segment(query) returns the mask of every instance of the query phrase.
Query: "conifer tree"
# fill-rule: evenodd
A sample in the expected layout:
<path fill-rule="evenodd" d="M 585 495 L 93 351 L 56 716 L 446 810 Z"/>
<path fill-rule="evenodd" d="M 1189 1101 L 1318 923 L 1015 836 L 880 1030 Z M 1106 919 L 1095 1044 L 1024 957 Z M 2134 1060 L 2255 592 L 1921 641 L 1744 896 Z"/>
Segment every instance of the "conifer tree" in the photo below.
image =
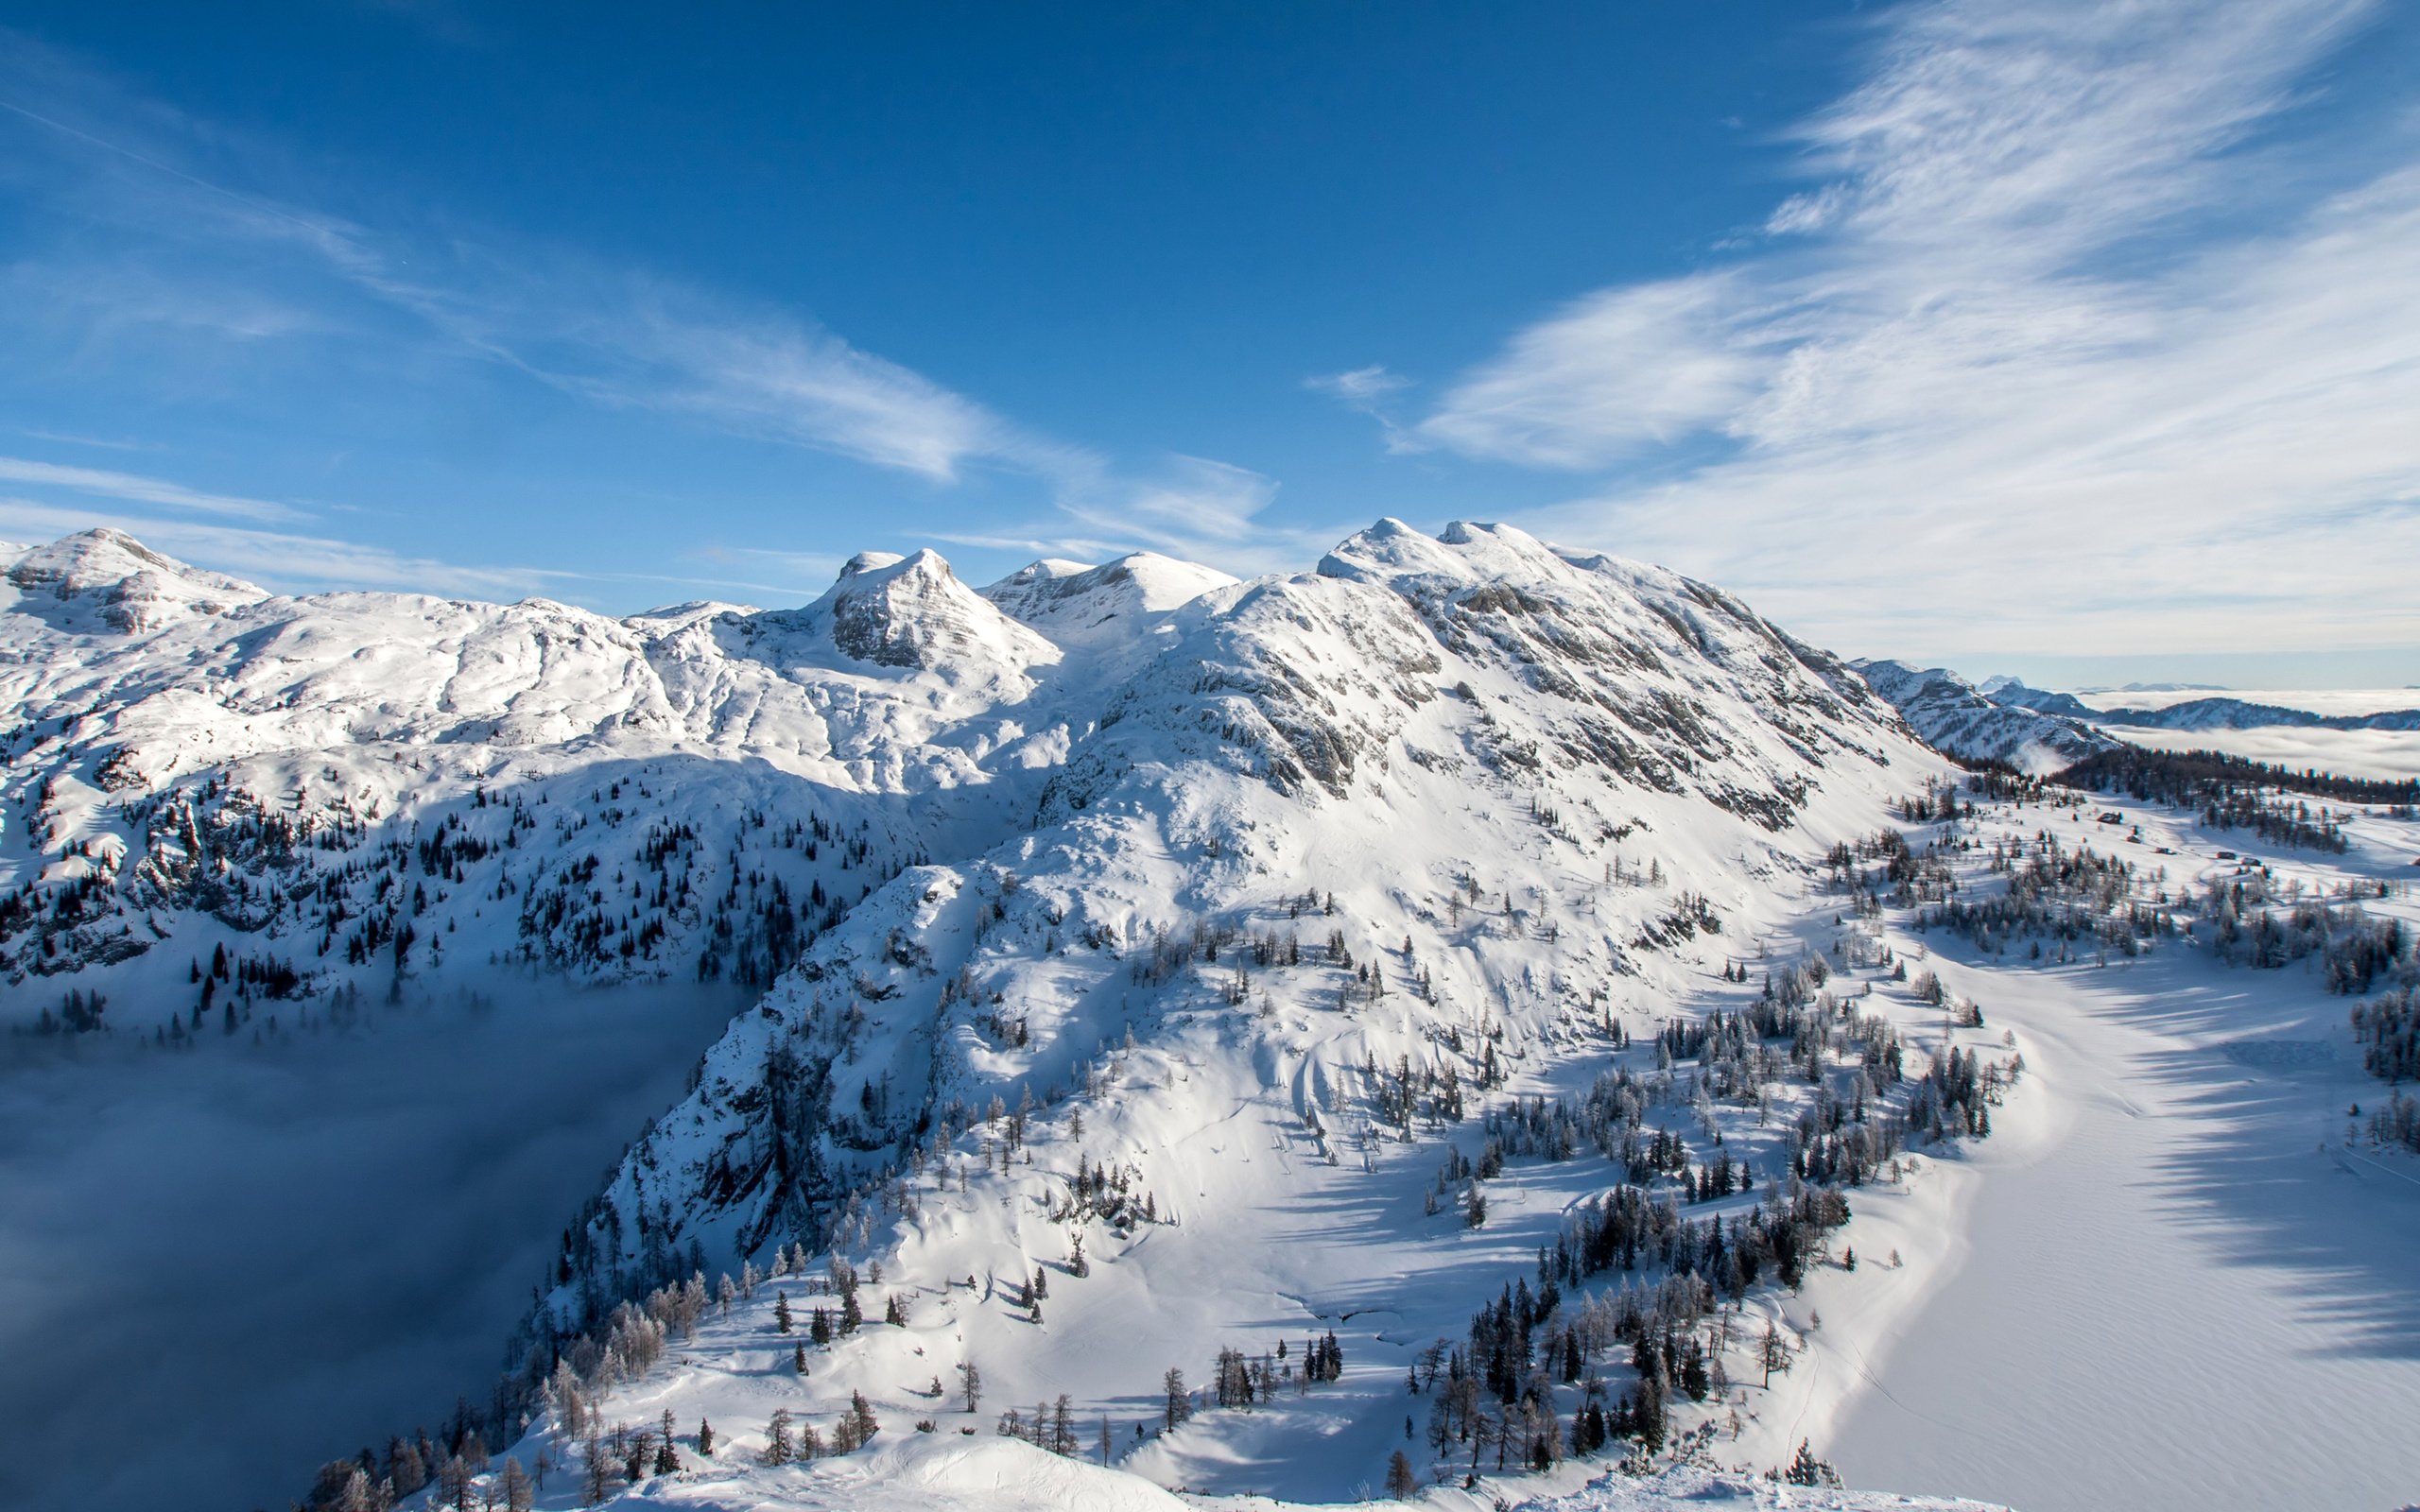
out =
<path fill-rule="evenodd" d="M 502 1475 L 502 1492 L 507 1512 L 529 1512 L 534 1503 L 534 1488 L 528 1474 L 516 1457 L 507 1457 Z"/>
<path fill-rule="evenodd" d="M 1787 1372 L 1790 1366 L 1790 1354 L 1787 1341 L 1782 1338 L 1775 1325 L 1770 1323 L 1760 1345 L 1760 1363 L 1764 1370 L 1763 1386 L 1769 1390 L 1772 1374 L 1776 1370 Z"/>
<path fill-rule="evenodd" d="M 614 1489 L 617 1478 L 612 1462 L 592 1425 L 583 1448 L 583 1504 L 593 1506 L 602 1503 Z"/>
<path fill-rule="evenodd" d="M 1642 1379 L 1635 1416 L 1635 1435 L 1650 1455 L 1659 1452 L 1667 1438 L 1668 1423 L 1663 1384 L 1660 1378 L 1651 1375 Z"/>
<path fill-rule="evenodd" d="M 777 1293 L 777 1298 L 774 1310 L 774 1317 L 777 1332 L 786 1335 L 793 1332 L 793 1319 L 786 1293 Z"/>

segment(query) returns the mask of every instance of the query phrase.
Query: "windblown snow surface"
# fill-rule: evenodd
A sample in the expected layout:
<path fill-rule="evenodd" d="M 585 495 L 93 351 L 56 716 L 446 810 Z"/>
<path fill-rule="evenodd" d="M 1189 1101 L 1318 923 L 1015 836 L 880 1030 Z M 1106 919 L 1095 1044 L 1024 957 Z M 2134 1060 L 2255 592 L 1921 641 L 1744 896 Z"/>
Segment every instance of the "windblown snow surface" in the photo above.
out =
<path fill-rule="evenodd" d="M 1310 573 L 1242 582 L 1163 558 L 1036 565 L 977 593 L 934 554 L 862 556 L 804 609 L 689 605 L 617 621 L 539 600 L 507 607 L 384 593 L 280 599 L 96 531 L 19 556 L 0 597 L 7 833 L 0 837 L 0 1013 L 37 1037 L 11 1074 L 29 1089 L 58 1057 L 149 1057 L 128 1075 L 241 1077 L 314 1044 L 374 1045 L 386 1004 L 472 993 L 508 1021 L 527 998 L 562 1003 L 515 1068 L 558 1099 L 574 1086 L 562 986 L 708 983 L 748 1003 L 576 1213 L 535 1181 L 510 1252 L 545 1249 L 502 1380 L 461 1383 L 483 1436 L 475 1486 L 546 1460 L 539 1503 L 721 1507 L 1270 1505 L 1378 1494 L 1400 1452 L 1436 1506 L 1938 1505 L 1763 1481 L 1806 1440 L 1857 1481 L 2077 1507 L 2378 1504 L 2407 1468 L 2400 1440 L 2342 1442 L 2413 1406 L 2408 1280 L 2345 1276 L 2322 1258 L 2408 1238 L 2404 1162 L 2351 1149 L 2264 1168 L 2290 1197 L 2178 1185 L 2113 1248 L 2056 1219 L 2099 1268 L 2072 1298 L 2143 1315 L 2147 1335 L 1999 1330 L 2016 1240 L 1986 1237 L 1996 1182 L 2057 1208 L 2113 1177 L 2062 1152 L 2094 1089 L 2171 1073 L 2139 1042 L 2083 1039 L 2079 1022 L 2174 1037 L 2161 972 L 2211 987 L 2193 1042 L 2328 1034 L 2343 1009 L 2299 971 L 2221 975 L 2171 933 L 2115 961 L 1958 953 L 1921 926 L 1925 902 L 2005 886 L 1981 837 L 2050 832 L 2140 852 L 2135 904 L 2217 862 L 2180 819 L 2124 842 L 2072 805 L 1995 803 L 1911 828 L 1956 776 L 1856 674 L 1703 584 L 1484 525 L 1425 535 L 1391 520 L 1342 543 Z M 1643 1390 L 1630 1340 L 1641 1316 L 1711 1366 L 1703 1401 L 1675 1389 L 1665 1451 L 1570 1454 L 1575 1412 Z M 2282 1202 L 2336 1224 L 2226 1289 L 2230 1318 L 2170 1288 L 2180 1246 L 2240 1244 Z M 13 1399 L 109 1421 L 125 1372 L 81 1370 L 71 1323 L 6 1360 Z M 5 1501 L 135 1507 L 190 1452 L 137 1473 L 9 1459 Z M 351 1428 L 302 1463 L 191 1472 L 182 1505 L 279 1504 L 357 1447 Z M 175 1251 L 178 1204 L 147 1231 L 99 1192 L 42 1207 L 44 1244 Z M 475 1263 L 406 1214 L 362 1286 L 443 1297 Z M 2241 1110 L 2163 1084 L 2124 1094 L 2174 1123 L 2173 1144 L 2121 1146 L 2153 1163 L 2226 1133 Z M 831 1440 L 856 1394 L 880 1427 L 869 1447 L 804 1464 L 765 1465 L 776 1411 Z M 1516 1308 L 1527 1352 L 1483 1391 L 1453 1384 L 1477 1311 Z M 1573 1224 L 1631 1201 L 1651 1238 L 1580 1265 Z M 2204 1432 L 2199 1379 L 2281 1381 L 2249 1418 Z M 223 1441 L 253 1432 L 261 1408 L 223 1390 L 178 1409 Z M 2363 813 L 2347 872 L 2388 868 L 2410 823 Z M 493 1080 L 420 1071 L 432 1105 L 514 1097 Z M 2314 1062 L 2253 1051 L 2247 1074 L 2319 1097 Z M 669 1415 L 677 1429 L 665 1473 L 614 1452 Z M 2071 1412 L 2037 1400 L 2097 1367 L 2123 1385 Z M 866 1322 L 824 1344 L 809 1329 L 853 1285 Z M 1716 1266 L 1708 1220 L 1754 1252 L 1758 1274 Z M 2379 1406 L 2350 1413 L 2319 1382 L 2330 1359 Z M 528 1126 L 471 1114 L 509 1170 Z M 328 1495 L 375 1498 L 393 1462 L 373 1432 L 361 1486 Z M 1249 1405 L 1213 1388 L 1220 1349 L 1240 1351 Z M 96 1143 L 153 1127 L 97 1101 Z M 1027 1437 L 1064 1400 L 1070 1454 Z M 261 1244 L 293 1246 L 299 1218 L 261 1209 Z M 392 1421 L 444 1433 L 450 1394 Z M 1341 1365 L 1313 1378 L 1305 1349 L 1333 1334 Z M 285 1103 L 297 1147 L 333 1127 Z M 1168 1426 L 1168 1369 L 1184 1372 L 1187 1420 Z M 250 1139 L 229 1157 L 277 1166 L 274 1141 Z M 969 1412 L 957 1366 L 986 1381 Z"/>

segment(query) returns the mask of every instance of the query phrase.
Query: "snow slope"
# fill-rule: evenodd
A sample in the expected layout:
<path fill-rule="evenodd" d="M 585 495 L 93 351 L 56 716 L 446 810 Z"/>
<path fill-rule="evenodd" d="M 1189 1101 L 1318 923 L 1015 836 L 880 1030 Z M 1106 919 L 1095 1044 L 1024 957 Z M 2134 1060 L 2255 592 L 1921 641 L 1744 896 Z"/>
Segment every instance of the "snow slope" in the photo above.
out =
<path fill-rule="evenodd" d="M 813 1512 L 1059 1512 L 1073 1507 L 1091 1512 L 1279 1512 L 1277 1503 L 1175 1496 L 1135 1476 L 1060 1458 L 1014 1440 L 948 1436 L 911 1438 L 863 1455 L 721 1480 L 667 1482 L 625 1498 L 622 1506 L 745 1512 L 772 1507 Z M 1443 1512 L 1675 1512 L 1681 1508 L 1799 1508 L 1810 1512 L 1989 1512 L 1980 1503 L 1785 1488 L 1749 1478 L 1684 1469 L 1643 1480 L 1609 1474 L 1575 1490 L 1503 1500 L 1503 1489 L 1492 1487 L 1483 1495 L 1451 1490 L 1430 1492 L 1419 1504 Z"/>
<path fill-rule="evenodd" d="M 1870 1335 L 1858 1366 L 1875 1381 L 1819 1438 L 1858 1484 L 1980 1494 L 2041 1512 L 2124 1505 L 2148 1509 L 2401 1506 L 2420 1479 L 2409 1426 L 2420 1409 L 2420 1304 L 2408 1263 L 2420 1243 L 2420 1165 L 2347 1142 L 2345 1110 L 2384 1094 L 2362 1072 L 2346 1025 L 2347 999 L 2325 995 L 2306 964 L 2268 971 L 2227 968 L 2190 944 L 2101 964 L 2031 961 L 2014 939 L 2005 955 L 1936 932 L 1930 965 L 2016 1035 L 2029 1063 L 2028 1091 L 1962 1160 L 1979 1195 L 1939 1236 L 1952 1250 L 1927 1297 Z M 1979 844 L 2047 832 L 2121 850 L 2164 869 L 2166 887 L 2231 881 L 2253 868 L 2305 897 L 2389 888 L 2362 905 L 2413 925 L 2420 912 L 2402 879 L 2420 835 L 2411 821 L 2356 810 L 2346 856 L 2276 847 L 2169 810 L 2128 805 L 2122 833 L 2093 822 L 2099 804 L 2065 812 L 2037 805 L 1992 810 L 1964 830 Z"/>

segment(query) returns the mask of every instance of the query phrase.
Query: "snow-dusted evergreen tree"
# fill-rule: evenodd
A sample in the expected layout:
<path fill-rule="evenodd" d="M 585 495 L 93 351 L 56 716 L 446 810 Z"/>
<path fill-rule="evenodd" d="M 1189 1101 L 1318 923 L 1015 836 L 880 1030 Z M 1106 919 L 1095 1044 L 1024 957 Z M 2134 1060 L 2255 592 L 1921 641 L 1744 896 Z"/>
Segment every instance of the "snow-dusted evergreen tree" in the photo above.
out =
<path fill-rule="evenodd" d="M 769 1467 L 790 1464 L 797 1455 L 791 1435 L 792 1417 L 786 1407 L 775 1409 L 769 1423 L 766 1445 L 762 1452 L 762 1462 Z"/>

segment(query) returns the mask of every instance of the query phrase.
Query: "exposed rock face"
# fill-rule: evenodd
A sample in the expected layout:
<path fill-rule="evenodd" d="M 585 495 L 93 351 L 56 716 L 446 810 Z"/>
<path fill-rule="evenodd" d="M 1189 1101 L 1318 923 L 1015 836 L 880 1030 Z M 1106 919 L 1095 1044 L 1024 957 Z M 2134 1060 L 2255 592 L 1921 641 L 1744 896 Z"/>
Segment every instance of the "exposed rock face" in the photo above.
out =
<path fill-rule="evenodd" d="M 2001 704 L 1945 668 L 1917 669 L 1894 661 L 1872 660 L 1851 663 L 1874 689 L 1897 709 L 1916 733 L 1936 749 L 1954 756 L 2001 762 L 2037 775 L 2058 770 L 2123 743 L 2081 720 L 2017 703 Z"/>

